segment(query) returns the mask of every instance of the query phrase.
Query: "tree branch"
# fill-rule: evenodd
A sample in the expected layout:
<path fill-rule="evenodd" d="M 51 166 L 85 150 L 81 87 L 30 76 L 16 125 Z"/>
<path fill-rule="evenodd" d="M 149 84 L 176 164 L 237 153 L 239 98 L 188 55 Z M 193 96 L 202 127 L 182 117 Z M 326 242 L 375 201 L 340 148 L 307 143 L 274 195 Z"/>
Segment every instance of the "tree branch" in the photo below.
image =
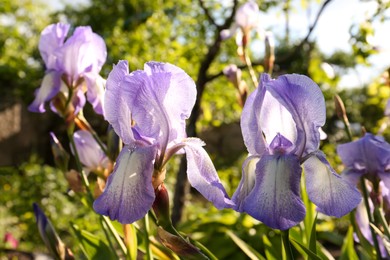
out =
<path fill-rule="evenodd" d="M 187 129 L 187 135 L 191 137 L 196 137 L 196 123 L 200 115 L 200 106 L 203 93 L 206 85 L 209 81 L 209 78 L 207 76 L 207 72 L 210 66 L 215 59 L 219 51 L 222 40 L 220 36 L 220 32 L 224 29 L 229 28 L 233 21 L 238 4 L 238 0 L 234 0 L 234 6 L 233 4 L 231 15 L 225 20 L 224 24 L 220 26 L 216 25 L 215 37 L 213 44 L 209 48 L 207 53 L 201 63 L 198 73 L 196 82 L 197 90 L 197 98 L 193 109 L 190 117 Z M 182 211 L 184 204 L 184 199 L 186 192 L 187 185 L 188 187 L 186 169 L 187 171 L 186 163 L 186 159 L 182 158 L 180 168 L 178 172 L 173 202 L 172 217 L 172 221 L 175 226 L 180 220 L 182 215 Z M 200 0 L 200 4 L 203 10 L 207 10 L 202 5 L 202 1 Z M 206 14 L 206 16 L 212 17 Z"/>

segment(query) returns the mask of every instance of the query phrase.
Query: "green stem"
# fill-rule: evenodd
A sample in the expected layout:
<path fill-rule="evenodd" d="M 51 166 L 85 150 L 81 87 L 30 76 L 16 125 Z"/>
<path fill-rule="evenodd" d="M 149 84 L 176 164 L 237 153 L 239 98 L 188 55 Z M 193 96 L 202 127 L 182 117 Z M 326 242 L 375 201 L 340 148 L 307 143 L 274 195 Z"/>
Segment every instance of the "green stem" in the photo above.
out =
<path fill-rule="evenodd" d="M 347 118 L 344 118 L 343 121 L 345 128 L 346 131 L 348 136 L 349 141 L 352 141 L 352 134 L 349 122 Z"/>
<path fill-rule="evenodd" d="M 361 188 L 363 195 L 364 202 L 369 221 L 370 224 L 373 223 L 374 223 L 374 219 L 372 214 L 371 214 L 368 197 L 368 192 L 365 184 L 364 177 L 361 177 L 360 180 Z M 370 229 L 372 236 L 374 244 L 375 249 L 377 254 L 377 259 L 381 259 L 381 255 L 379 247 L 379 242 L 378 244 L 377 236 L 374 230 L 370 225 Z"/>
<path fill-rule="evenodd" d="M 145 236 L 145 240 L 146 258 L 147 260 L 151 260 L 153 259 L 153 255 L 151 250 L 149 236 L 149 214 L 147 213 L 143 219 L 144 220 Z"/>
<path fill-rule="evenodd" d="M 286 258 L 288 260 L 294 260 L 294 257 L 291 245 L 289 239 L 289 229 L 282 231 L 281 232 L 282 239 L 284 250 L 285 248 Z"/>
<path fill-rule="evenodd" d="M 248 54 L 247 48 L 244 48 L 243 53 L 244 51 L 244 57 L 245 63 L 248 68 L 251 78 L 251 79 L 253 83 L 255 88 L 257 88 L 259 83 L 255 72 L 252 65 L 251 61 Z"/>
<path fill-rule="evenodd" d="M 87 198 L 88 204 L 92 209 L 92 204 L 94 200 L 92 193 L 90 189 L 89 182 L 85 173 L 82 167 L 81 163 L 76 147 L 73 136 L 73 132 L 74 126 L 73 124 L 72 126 L 68 127 L 67 133 L 71 144 L 71 146 L 74 152 L 74 155 L 76 162 L 77 169 L 81 176 L 82 181 L 84 186 L 85 186 L 87 193 Z M 124 255 L 127 255 L 127 249 L 119 235 L 116 231 L 109 219 L 105 216 L 99 215 L 107 226 L 108 230 L 115 239 L 122 251 Z"/>

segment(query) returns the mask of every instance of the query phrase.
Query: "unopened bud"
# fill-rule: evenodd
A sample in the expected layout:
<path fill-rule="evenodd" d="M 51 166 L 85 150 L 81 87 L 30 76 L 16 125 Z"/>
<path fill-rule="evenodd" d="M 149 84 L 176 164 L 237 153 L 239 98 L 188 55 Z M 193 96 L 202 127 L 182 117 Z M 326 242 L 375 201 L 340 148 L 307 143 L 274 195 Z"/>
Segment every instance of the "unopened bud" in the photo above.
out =
<path fill-rule="evenodd" d="M 155 190 L 155 200 L 152 207 L 155 213 L 158 220 L 158 224 L 163 227 L 171 226 L 172 225 L 170 217 L 170 216 L 169 195 L 167 190 L 165 187 L 164 183 L 161 183 Z"/>
<path fill-rule="evenodd" d="M 162 244 L 180 256 L 181 256 L 186 259 L 208 259 L 200 250 L 186 240 L 181 237 L 172 234 L 160 227 L 157 228 L 157 233 L 158 237 Z"/>
<path fill-rule="evenodd" d="M 68 182 L 69 186 L 70 189 L 77 193 L 80 193 L 85 191 L 85 188 L 82 182 L 80 174 L 76 171 L 72 169 L 71 171 L 66 172 L 65 177 Z"/>
<path fill-rule="evenodd" d="M 50 134 L 51 148 L 54 159 L 55 165 L 63 172 L 67 172 L 68 168 L 69 158 L 70 158 L 69 154 L 65 151 L 62 145 L 57 138 L 53 132 L 50 132 Z"/>
<path fill-rule="evenodd" d="M 40 235 L 44 242 L 46 246 L 50 251 L 56 259 L 74 259 L 74 258 L 71 252 L 60 239 L 50 221 L 44 213 L 36 203 L 33 203 L 33 208 L 36 219 L 37 224 Z"/>
<path fill-rule="evenodd" d="M 344 122 L 348 122 L 348 119 L 346 114 L 346 110 L 343 102 L 341 98 L 336 94 L 334 97 L 335 107 L 336 114 L 340 120 L 343 120 Z"/>

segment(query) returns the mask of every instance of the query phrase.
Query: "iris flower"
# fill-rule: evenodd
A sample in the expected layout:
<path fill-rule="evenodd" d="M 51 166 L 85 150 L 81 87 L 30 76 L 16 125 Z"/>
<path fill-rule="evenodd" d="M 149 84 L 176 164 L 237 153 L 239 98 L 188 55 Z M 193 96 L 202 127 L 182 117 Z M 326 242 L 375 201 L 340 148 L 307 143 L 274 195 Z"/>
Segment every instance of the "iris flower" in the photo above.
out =
<path fill-rule="evenodd" d="M 232 199 L 236 204 L 235 209 L 240 212 L 245 212 L 272 228 L 283 230 L 288 229 L 302 221 L 305 216 L 305 208 L 300 195 L 300 182 L 302 171 L 301 163 L 305 169 L 306 190 L 311 201 L 317 206 L 317 210 L 327 215 L 340 217 L 346 214 L 356 207 L 362 198 L 355 187 L 343 179 L 332 169 L 325 156 L 319 149 L 320 135 L 319 128 L 324 125 L 326 117 L 325 104 L 324 98 L 318 86 L 306 76 L 294 74 L 281 76 L 275 80 L 271 79 L 267 74 L 262 74 L 259 86 L 248 98 L 242 113 L 241 126 L 245 144 L 250 155 L 243 164 L 243 173 L 241 181 Z"/>
<path fill-rule="evenodd" d="M 65 97 L 70 100 L 75 110 L 75 115 L 85 105 L 85 98 L 84 94 L 87 90 L 87 98 L 94 108 L 97 113 L 102 114 L 102 103 L 104 79 L 98 74 L 105 62 L 107 53 L 104 41 L 99 35 L 95 34 L 89 26 L 76 27 L 72 36 L 66 38 L 71 25 L 58 23 L 47 26 L 42 32 L 39 44 L 39 50 L 46 67 L 46 73 L 40 87 L 36 92 L 36 96 L 34 101 L 29 107 L 29 111 L 42 113 L 46 111 L 44 107 L 45 102 L 52 100 L 60 91 Z M 53 104 L 52 105 L 52 110 L 58 112 Z"/>
<path fill-rule="evenodd" d="M 357 183 L 361 176 L 365 176 L 374 184 L 382 180 L 384 185 L 390 190 L 390 144 L 385 141 L 382 136 L 376 136 L 367 132 L 363 137 L 356 141 L 339 145 L 337 149 L 338 154 L 341 158 L 347 169 L 343 173 L 343 177 L 355 184 Z"/>
<path fill-rule="evenodd" d="M 129 74 L 127 61 L 120 61 L 113 69 L 108 77 L 105 95 L 104 116 L 125 144 L 118 157 L 113 173 L 109 176 L 106 187 L 102 195 L 95 200 L 94 205 L 95 211 L 103 215 L 107 215 L 113 220 L 117 220 L 122 223 L 131 223 L 143 217 L 152 206 L 155 199 L 155 190 L 163 183 L 165 176 L 165 163 L 175 154 L 185 152 L 187 160 L 187 173 L 190 184 L 218 208 L 232 207 L 232 203 L 222 185 L 210 158 L 203 148 L 204 143 L 198 138 L 186 138 L 185 121 L 189 116 L 196 100 L 196 88 L 193 80 L 181 69 L 168 63 L 150 62 L 146 63 L 143 70 L 134 71 Z"/>

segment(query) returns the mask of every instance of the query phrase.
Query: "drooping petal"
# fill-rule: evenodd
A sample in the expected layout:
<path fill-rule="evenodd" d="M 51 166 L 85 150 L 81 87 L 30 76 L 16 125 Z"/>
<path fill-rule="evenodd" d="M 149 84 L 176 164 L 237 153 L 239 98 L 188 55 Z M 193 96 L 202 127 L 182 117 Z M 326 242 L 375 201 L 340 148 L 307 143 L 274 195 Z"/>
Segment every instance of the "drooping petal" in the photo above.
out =
<path fill-rule="evenodd" d="M 157 85 L 160 75 L 169 74 L 170 76 L 169 86 L 167 92 L 164 96 L 163 104 L 168 116 L 170 129 L 169 138 L 169 142 L 179 139 L 180 140 L 187 137 L 185 129 L 186 125 L 184 120 L 189 118 L 193 107 L 195 103 L 197 93 L 195 84 L 191 77 L 180 68 L 169 63 L 153 62 L 147 62 L 144 69 L 151 77 L 156 84 Z M 158 89 L 155 91 L 160 95 L 160 90 Z M 156 89 L 157 86 L 153 87 Z"/>
<path fill-rule="evenodd" d="M 236 206 L 235 205 L 234 209 L 239 212 L 243 212 L 243 203 L 244 201 L 248 195 L 252 190 L 255 184 L 255 173 L 256 165 L 258 162 L 260 158 L 257 156 L 249 156 L 244 162 L 242 166 L 242 176 L 241 180 L 237 189 L 234 193 L 232 197 L 232 201 L 234 202 Z"/>
<path fill-rule="evenodd" d="M 241 117 L 241 123 L 240 123 L 242 131 L 244 142 L 250 154 L 256 154 L 260 156 L 266 149 L 266 144 L 263 136 L 262 127 L 263 122 L 260 117 L 260 113 L 264 98 L 265 92 L 264 85 L 271 80 L 268 74 L 262 74 L 259 87 L 251 94 L 250 94 L 245 103 Z"/>
<path fill-rule="evenodd" d="M 125 144 L 131 144 L 135 139 L 132 130 L 132 113 L 127 103 L 123 94 L 124 82 L 124 77 L 129 74 L 127 61 L 119 61 L 117 65 L 114 66 L 107 79 L 106 84 L 106 88 L 104 100 L 104 116 L 107 121 L 111 124 L 115 131 Z"/>
<path fill-rule="evenodd" d="M 361 196 L 358 190 L 351 184 L 335 172 L 326 159 L 324 154 L 319 151 L 312 154 L 304 163 L 306 183 L 306 189 L 310 200 L 317 206 L 317 210 L 327 215 L 341 217 L 353 210 L 361 201 Z"/>
<path fill-rule="evenodd" d="M 89 102 L 93 107 L 96 113 L 101 114 L 103 114 L 103 109 L 104 91 L 104 87 L 106 83 L 106 80 L 104 79 L 99 75 L 92 75 L 89 73 L 85 75 L 85 77 L 87 84 L 88 89 L 87 94 L 87 98 Z"/>
<path fill-rule="evenodd" d="M 153 164 L 156 153 L 156 146 L 130 148 L 130 146 L 125 146 L 119 155 L 115 167 L 114 172 L 109 176 L 106 188 L 101 196 L 96 199 L 93 205 L 95 211 L 100 214 L 109 216 L 111 220 L 117 220 L 123 224 L 131 223 L 143 217 L 152 206 L 155 198 L 155 194 L 152 184 L 152 176 L 154 168 Z"/>
<path fill-rule="evenodd" d="M 191 186 L 198 190 L 203 196 L 214 204 L 216 208 L 220 209 L 225 208 L 231 208 L 235 205 L 228 196 L 225 189 L 222 184 L 211 160 L 207 153 L 203 148 L 204 143 L 200 139 L 194 138 L 188 138 L 183 142 L 185 151 L 187 159 L 187 174 L 189 182 Z"/>
<path fill-rule="evenodd" d="M 270 93 L 290 114 L 296 125 L 297 131 L 296 141 L 291 140 L 296 146 L 294 153 L 300 156 L 304 156 L 318 149 L 320 140 L 319 127 L 324 125 L 326 117 L 325 101 L 322 93 L 318 85 L 309 78 L 307 76 L 295 74 L 284 75 L 275 80 L 269 81 L 265 86 Z M 289 136 L 281 132 L 286 137 L 289 139 Z"/>
<path fill-rule="evenodd" d="M 300 196 L 300 181 L 302 169 L 299 163 L 299 159 L 294 155 L 267 155 L 262 156 L 256 167 L 256 175 L 255 186 L 245 200 L 243 206 L 243 210 L 253 217 L 261 221 L 269 227 L 282 230 L 288 229 L 302 221 L 305 216 L 305 208 Z"/>
<path fill-rule="evenodd" d="M 70 28 L 69 24 L 56 23 L 58 24 L 52 24 L 48 26 L 42 31 L 38 47 L 41 55 L 45 63 L 47 71 L 52 69 L 57 70 L 58 68 L 56 63 L 57 61 L 56 52 L 58 48 L 62 46 Z"/>
<path fill-rule="evenodd" d="M 58 72 L 54 71 L 50 71 L 52 72 L 47 73 L 44 77 L 40 87 L 36 92 L 36 96 L 32 104 L 28 107 L 29 111 L 42 113 L 46 111 L 44 107 L 44 103 L 49 100 L 53 98 L 59 91 L 61 86 L 61 76 Z"/>
<path fill-rule="evenodd" d="M 87 167 L 92 170 L 102 166 L 106 158 L 106 156 L 101 148 L 90 132 L 83 130 L 79 130 L 74 133 L 74 138 L 76 149 L 80 159 L 81 163 Z M 72 153 L 75 154 L 75 150 L 74 152 L 72 148 Z"/>

